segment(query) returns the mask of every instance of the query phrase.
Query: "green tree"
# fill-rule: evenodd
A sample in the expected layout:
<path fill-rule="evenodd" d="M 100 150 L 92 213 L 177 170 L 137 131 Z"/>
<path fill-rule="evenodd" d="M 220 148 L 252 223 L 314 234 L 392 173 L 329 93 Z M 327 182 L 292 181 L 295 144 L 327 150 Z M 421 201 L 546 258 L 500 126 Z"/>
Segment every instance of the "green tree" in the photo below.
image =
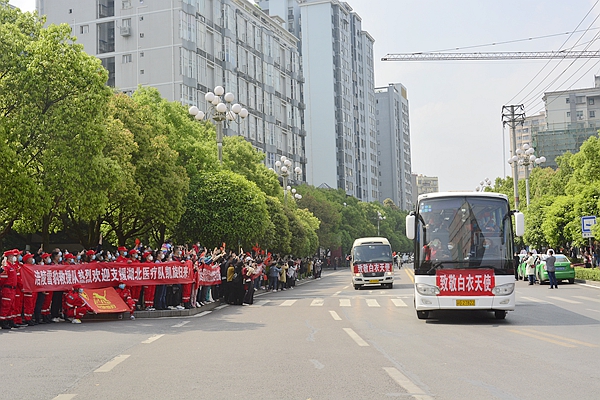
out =
<path fill-rule="evenodd" d="M 269 225 L 269 218 L 265 195 L 254 183 L 249 181 L 239 174 L 224 170 L 214 173 L 209 172 L 201 174 L 197 186 L 192 188 L 186 202 L 186 211 L 178 227 L 177 231 L 181 239 L 188 241 L 200 240 L 208 248 L 219 245 L 223 242 L 228 243 L 229 247 L 240 245 L 244 248 L 250 249 L 264 234 Z"/>
<path fill-rule="evenodd" d="M 266 196 L 266 202 L 269 218 L 268 225 L 263 236 L 258 241 L 260 247 L 272 253 L 285 254 L 291 254 L 291 246 L 292 234 L 289 227 L 289 221 L 281 201 L 276 197 Z"/>

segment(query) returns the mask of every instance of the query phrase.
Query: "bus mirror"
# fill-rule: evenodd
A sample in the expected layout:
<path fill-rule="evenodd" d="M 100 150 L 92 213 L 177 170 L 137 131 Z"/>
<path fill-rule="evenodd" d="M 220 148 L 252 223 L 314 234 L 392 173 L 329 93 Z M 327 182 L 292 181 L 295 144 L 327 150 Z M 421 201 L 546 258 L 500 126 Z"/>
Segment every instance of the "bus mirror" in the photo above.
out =
<path fill-rule="evenodd" d="M 405 225 L 406 231 L 406 236 L 409 240 L 413 240 L 415 237 L 415 216 L 413 215 L 407 215 L 406 218 L 406 227 Z"/>
<path fill-rule="evenodd" d="M 516 212 L 514 213 L 515 221 L 515 232 L 516 236 L 523 236 L 525 231 L 525 227 L 524 214 L 520 212 Z"/>

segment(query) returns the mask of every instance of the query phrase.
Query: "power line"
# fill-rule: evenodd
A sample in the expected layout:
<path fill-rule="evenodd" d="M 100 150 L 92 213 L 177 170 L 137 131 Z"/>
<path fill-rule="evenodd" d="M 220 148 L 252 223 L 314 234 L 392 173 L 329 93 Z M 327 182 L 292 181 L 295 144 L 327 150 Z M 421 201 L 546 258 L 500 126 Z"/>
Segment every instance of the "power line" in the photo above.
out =
<path fill-rule="evenodd" d="M 514 43 L 529 41 L 559 36 L 570 34 L 571 35 L 575 33 L 585 32 L 588 30 L 576 30 L 576 31 L 545 35 L 541 36 L 513 40 L 500 42 L 495 42 L 487 44 L 477 45 L 444 49 L 429 51 L 424 53 L 430 53 L 450 51 L 468 49 L 484 47 Z M 592 28 L 589 30 L 595 30 L 600 28 Z"/>
<path fill-rule="evenodd" d="M 563 48 L 573 35 L 573 33 L 578 32 L 578 28 L 582 25 L 585 20 L 595 7 L 600 0 L 596 0 L 594 4 L 578 24 L 575 29 L 564 42 L 560 47 L 559 50 Z M 527 87 L 533 83 L 533 82 L 542 72 L 549 64 L 550 59 L 527 84 L 508 102 L 505 104 L 511 104 L 515 98 L 521 94 Z M 548 77 L 560 64 L 559 62 L 555 67 L 545 78 L 541 80 L 539 84 L 530 91 L 525 97 L 526 98 L 541 85 Z M 583 31 L 587 33 L 591 28 L 591 24 Z M 574 45 L 577 45 L 578 40 Z M 523 101 L 518 103 L 524 103 Z"/>

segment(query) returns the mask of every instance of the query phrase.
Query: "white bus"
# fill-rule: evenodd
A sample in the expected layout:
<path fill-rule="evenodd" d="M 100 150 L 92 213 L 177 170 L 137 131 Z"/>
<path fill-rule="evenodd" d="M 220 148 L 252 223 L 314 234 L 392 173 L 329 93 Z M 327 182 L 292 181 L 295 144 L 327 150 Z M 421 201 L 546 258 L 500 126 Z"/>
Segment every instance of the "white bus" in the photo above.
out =
<path fill-rule="evenodd" d="M 360 238 L 355 240 L 351 251 L 351 262 L 352 284 L 356 290 L 368 285 L 380 285 L 383 287 L 393 288 L 393 257 L 390 244 L 386 238 L 378 237 L 368 237 L 366 238 Z"/>
<path fill-rule="evenodd" d="M 494 312 L 497 319 L 504 319 L 507 312 L 515 309 L 514 277 L 513 240 L 512 214 L 515 218 L 515 234 L 522 237 L 524 230 L 524 217 L 522 213 L 510 210 L 507 197 L 501 193 L 451 192 L 447 193 L 432 193 L 419 196 L 416 210 L 406 217 L 406 236 L 414 241 L 414 276 L 415 280 L 414 305 L 419 319 L 427 319 L 433 310 L 489 310 Z"/>

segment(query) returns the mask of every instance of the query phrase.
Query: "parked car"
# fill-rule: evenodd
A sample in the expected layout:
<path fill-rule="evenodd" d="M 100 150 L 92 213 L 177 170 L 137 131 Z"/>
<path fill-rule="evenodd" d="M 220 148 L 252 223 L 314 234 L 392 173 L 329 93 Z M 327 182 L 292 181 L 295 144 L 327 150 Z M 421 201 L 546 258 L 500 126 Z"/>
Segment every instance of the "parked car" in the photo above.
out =
<path fill-rule="evenodd" d="M 555 254 L 556 262 L 555 260 L 556 277 L 557 281 L 568 280 L 569 283 L 573 284 L 575 280 L 575 270 L 570 261 L 565 255 L 561 254 Z M 536 267 L 536 277 L 541 284 L 548 281 L 548 276 L 546 270 L 545 261 L 548 256 L 544 254 L 541 259 L 541 261 Z"/>

